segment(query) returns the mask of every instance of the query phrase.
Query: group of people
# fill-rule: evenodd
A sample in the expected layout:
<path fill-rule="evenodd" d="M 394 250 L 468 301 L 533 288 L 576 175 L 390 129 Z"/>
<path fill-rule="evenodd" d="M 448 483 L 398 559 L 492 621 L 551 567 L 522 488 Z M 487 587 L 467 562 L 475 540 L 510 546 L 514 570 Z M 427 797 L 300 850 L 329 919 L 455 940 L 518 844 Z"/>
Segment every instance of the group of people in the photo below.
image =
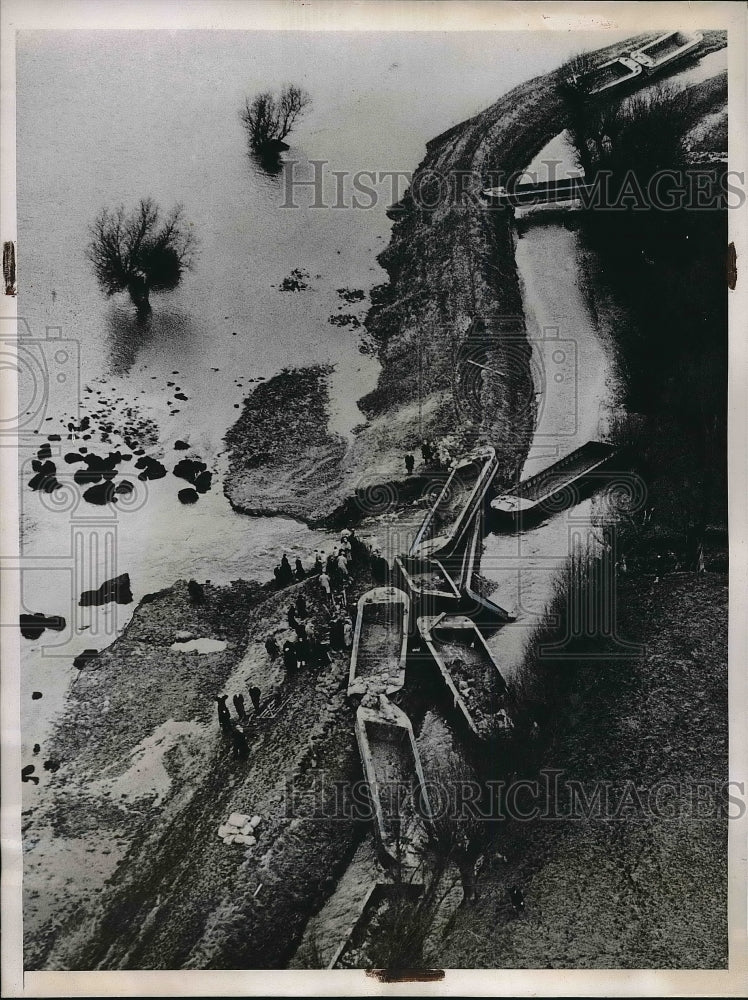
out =
<path fill-rule="evenodd" d="M 321 550 L 315 550 L 312 568 L 306 569 L 300 557 L 296 557 L 293 567 L 286 552 L 274 570 L 274 575 L 279 589 L 303 580 L 310 576 L 320 577 L 320 585 L 330 597 L 334 590 L 341 590 L 350 582 L 352 567 L 370 554 L 369 546 L 357 537 L 354 528 L 344 530 L 341 534 L 340 544 L 328 554 Z"/>
<path fill-rule="evenodd" d="M 287 625 L 295 632 L 296 640 L 288 639 L 280 647 L 274 634 L 268 635 L 265 641 L 265 648 L 272 661 L 281 656 L 286 671 L 292 673 L 302 667 L 322 667 L 331 665 L 329 650 L 344 650 L 352 646 L 353 624 L 350 615 L 346 612 L 341 613 L 336 611 L 332 614 L 326 626 L 321 627 L 314 622 L 310 614 L 305 596 L 300 594 L 295 603 L 290 604 L 287 610 Z"/>
<path fill-rule="evenodd" d="M 296 557 L 294 567 L 292 567 L 286 553 L 284 553 L 281 560 L 280 564 L 274 568 L 274 576 L 279 587 L 283 587 L 288 586 L 294 582 L 303 580 L 307 575 L 300 558 Z"/>
<path fill-rule="evenodd" d="M 286 614 L 288 627 L 295 633 L 295 638 L 286 638 L 281 647 L 275 634 L 268 634 L 264 644 L 271 661 L 281 658 L 286 671 L 291 674 L 303 667 L 321 667 L 331 665 L 329 650 L 344 652 L 353 646 L 353 618 L 346 605 L 344 590 L 351 581 L 352 570 L 357 566 L 369 566 L 375 581 L 380 584 L 387 584 L 391 568 L 379 549 L 358 538 L 354 528 L 342 530 L 339 544 L 329 553 L 317 549 L 314 554 L 314 565 L 307 570 L 298 556 L 293 567 L 286 552 L 274 572 L 279 589 L 316 575 L 321 589 L 330 601 L 331 609 L 326 624 L 316 624 L 303 592 L 288 606 Z M 231 739 L 235 759 L 246 759 L 249 755 L 249 745 L 241 724 L 248 718 L 243 694 L 232 696 L 237 719 L 232 718 L 227 702 L 228 695 L 217 696 L 219 723 L 223 732 Z M 255 715 L 259 713 L 261 705 L 259 688 L 253 686 L 248 689 Z"/>
<path fill-rule="evenodd" d="M 421 444 L 420 448 L 424 464 L 426 468 L 435 469 L 448 469 L 452 463 L 452 456 L 449 450 L 443 442 L 438 443 L 431 440 L 424 439 Z M 415 456 L 411 453 L 406 453 L 404 459 L 407 475 L 412 475 L 415 467 Z"/>
<path fill-rule="evenodd" d="M 233 719 L 227 705 L 228 695 L 220 695 L 216 697 L 219 724 L 223 733 L 231 739 L 233 756 L 236 759 L 246 759 L 249 755 L 249 744 L 241 726 L 249 717 L 245 704 L 244 696 L 240 693 L 234 695 L 232 699 L 237 718 Z M 252 685 L 248 691 L 255 715 L 259 714 L 261 707 L 261 693 L 259 687 Z"/>
<path fill-rule="evenodd" d="M 330 648 L 337 651 L 345 651 L 351 648 L 353 641 L 353 622 L 350 615 L 346 612 L 337 614 L 332 617 L 329 624 L 329 636 Z"/>

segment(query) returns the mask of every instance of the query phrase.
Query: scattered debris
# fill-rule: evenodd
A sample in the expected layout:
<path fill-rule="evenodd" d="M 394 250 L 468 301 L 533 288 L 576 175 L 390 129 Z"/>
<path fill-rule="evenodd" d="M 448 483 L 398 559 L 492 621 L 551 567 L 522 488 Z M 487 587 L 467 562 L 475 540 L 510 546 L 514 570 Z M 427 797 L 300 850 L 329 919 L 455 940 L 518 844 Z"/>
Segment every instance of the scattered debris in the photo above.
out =
<path fill-rule="evenodd" d="M 342 313 L 339 316 L 334 314 L 328 317 L 328 323 L 335 326 L 342 327 L 347 326 L 353 329 L 359 328 L 362 325 L 360 319 L 354 314 L 348 314 Z"/>
<path fill-rule="evenodd" d="M 262 819 L 257 815 L 251 817 L 234 811 L 229 817 L 226 822 L 218 827 L 218 836 L 227 844 L 235 843 L 251 848 L 255 846 L 257 842 L 255 832 Z M 260 885 L 255 893 L 259 892 Z"/>
<path fill-rule="evenodd" d="M 295 269 L 281 282 L 280 289 L 283 291 L 296 291 L 305 290 L 310 287 L 308 283 L 309 273 L 301 269 Z"/>
<path fill-rule="evenodd" d="M 361 289 L 338 288 L 336 293 L 346 302 L 350 304 L 364 299 L 366 293 Z"/>

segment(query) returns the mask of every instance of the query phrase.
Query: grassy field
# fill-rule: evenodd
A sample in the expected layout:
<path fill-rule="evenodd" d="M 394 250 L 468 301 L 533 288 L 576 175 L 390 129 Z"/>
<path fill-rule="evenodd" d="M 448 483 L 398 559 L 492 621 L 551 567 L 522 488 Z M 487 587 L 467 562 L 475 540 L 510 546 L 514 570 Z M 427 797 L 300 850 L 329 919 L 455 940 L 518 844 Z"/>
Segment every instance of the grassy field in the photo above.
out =
<path fill-rule="evenodd" d="M 727 955 L 727 821 L 716 788 L 727 779 L 727 582 L 725 573 L 689 574 L 675 573 L 659 578 L 644 573 L 621 582 L 618 605 L 620 636 L 641 646 L 641 652 L 625 660 L 605 659 L 605 655 L 569 665 L 563 700 L 554 703 L 553 721 L 543 736 L 545 748 L 519 766 L 517 777 L 537 778 L 540 768 L 560 770 L 556 815 L 569 815 L 571 794 L 566 782 L 578 781 L 588 797 L 605 782 L 611 805 L 607 818 L 509 820 L 497 825 L 494 844 L 481 871 L 478 902 L 460 911 L 443 939 L 442 964 L 449 968 L 725 968 Z M 510 886 L 519 886 L 525 895 L 525 911 L 517 915 L 507 894 Z M 650 793 L 663 816 L 648 807 Z M 658 783 L 666 788 L 655 800 Z"/>

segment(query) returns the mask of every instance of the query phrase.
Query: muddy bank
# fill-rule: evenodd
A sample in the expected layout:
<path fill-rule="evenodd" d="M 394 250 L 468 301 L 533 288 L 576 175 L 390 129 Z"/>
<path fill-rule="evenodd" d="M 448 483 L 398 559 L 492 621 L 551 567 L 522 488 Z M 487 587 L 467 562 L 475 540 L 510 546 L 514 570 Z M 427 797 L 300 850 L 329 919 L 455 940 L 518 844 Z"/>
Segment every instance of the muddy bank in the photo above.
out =
<path fill-rule="evenodd" d="M 260 385 L 245 399 L 240 417 L 227 433 L 225 440 L 229 455 L 229 467 L 225 482 L 225 492 L 234 510 L 251 515 L 282 513 L 310 522 L 339 490 L 342 476 L 340 467 L 347 446 L 341 436 L 328 432 L 329 396 L 327 377 L 331 371 L 330 367 L 315 366 L 310 368 L 287 370 Z"/>
<path fill-rule="evenodd" d="M 362 833 L 355 823 L 296 815 L 289 806 L 311 793 L 320 816 L 334 815 L 333 781 L 350 782 L 360 777 L 351 710 L 346 701 L 348 654 L 333 652 L 331 666 L 287 677 L 279 661 L 270 661 L 263 638 L 272 631 L 280 643 L 292 635 L 286 621 L 286 607 L 303 591 L 313 619 L 321 625 L 328 619 L 316 577 L 281 590 L 238 581 L 226 588 L 205 587 L 205 602 L 193 603 L 183 581 L 141 603 L 122 637 L 81 670 L 50 752 L 62 764 L 51 779 L 46 804 L 24 813 L 26 883 L 25 918 L 25 960 L 28 969 L 281 967 L 288 959 L 307 919 L 333 888 L 335 873 L 345 866 Z M 215 695 L 245 692 L 254 684 L 260 688 L 264 705 L 275 703 L 278 713 L 252 723 L 249 761 L 235 760 L 217 722 Z M 233 811 L 261 816 L 257 845 L 249 851 L 218 839 L 217 829 Z M 187 653 L 171 647 L 178 632 L 226 642 L 219 652 Z M 358 577 L 354 591 L 370 586 L 367 574 Z M 315 799 L 319 774 L 326 780 Z"/>

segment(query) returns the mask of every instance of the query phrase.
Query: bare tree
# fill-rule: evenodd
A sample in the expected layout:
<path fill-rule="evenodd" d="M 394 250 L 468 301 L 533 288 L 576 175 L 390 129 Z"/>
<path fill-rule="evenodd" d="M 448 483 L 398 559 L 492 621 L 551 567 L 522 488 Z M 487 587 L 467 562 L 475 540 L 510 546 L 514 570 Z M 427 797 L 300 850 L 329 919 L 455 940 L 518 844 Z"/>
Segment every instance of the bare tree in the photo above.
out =
<path fill-rule="evenodd" d="M 447 806 L 434 816 L 432 824 L 432 836 L 429 847 L 434 859 L 437 871 L 442 871 L 453 862 L 459 871 L 463 889 L 465 903 L 473 903 L 477 898 L 477 880 L 480 858 L 491 838 L 492 828 L 490 822 L 461 798 L 461 791 L 474 783 L 474 775 L 464 762 L 460 761 L 453 753 L 441 763 L 433 780 L 440 787 L 443 799 Z"/>
<path fill-rule="evenodd" d="M 91 240 L 86 249 L 86 256 L 92 264 L 96 278 L 107 297 L 126 290 L 136 308 L 139 320 L 143 320 L 151 311 L 149 297 L 151 292 L 170 290 L 178 286 L 184 272 L 192 267 L 194 261 L 195 243 L 194 236 L 185 223 L 181 206 L 177 206 L 162 219 L 160 209 L 151 198 L 141 199 L 138 207 L 128 214 L 123 205 L 112 211 L 103 209 L 90 227 Z"/>
<path fill-rule="evenodd" d="M 585 99 L 590 95 L 592 84 L 590 75 L 594 67 L 593 57 L 588 53 L 578 53 L 570 59 L 559 69 L 556 75 L 556 87 L 565 99 Z"/>
<path fill-rule="evenodd" d="M 657 170 L 674 168 L 684 165 L 684 138 L 691 115 L 691 99 L 689 93 L 668 82 L 663 82 L 643 93 L 634 95 L 619 104 L 589 106 L 573 89 L 562 90 L 569 118 L 569 130 L 581 163 L 589 177 L 599 170 L 607 170 L 622 176 L 631 170 L 644 185 Z"/>
<path fill-rule="evenodd" d="M 251 100 L 247 98 L 241 114 L 241 119 L 248 133 L 251 145 L 258 150 L 271 143 L 281 143 L 290 133 L 299 118 L 311 104 L 311 97 L 304 89 L 296 85 L 288 84 L 283 87 L 278 96 L 269 91 L 258 94 Z"/>
<path fill-rule="evenodd" d="M 595 116 L 589 105 L 592 86 L 591 72 L 594 67 L 593 58 L 587 53 L 578 53 L 559 69 L 556 75 L 556 91 L 564 103 L 567 114 L 567 126 L 576 150 L 578 163 L 587 174 L 591 172 L 592 162 L 587 142 L 591 119 Z"/>

